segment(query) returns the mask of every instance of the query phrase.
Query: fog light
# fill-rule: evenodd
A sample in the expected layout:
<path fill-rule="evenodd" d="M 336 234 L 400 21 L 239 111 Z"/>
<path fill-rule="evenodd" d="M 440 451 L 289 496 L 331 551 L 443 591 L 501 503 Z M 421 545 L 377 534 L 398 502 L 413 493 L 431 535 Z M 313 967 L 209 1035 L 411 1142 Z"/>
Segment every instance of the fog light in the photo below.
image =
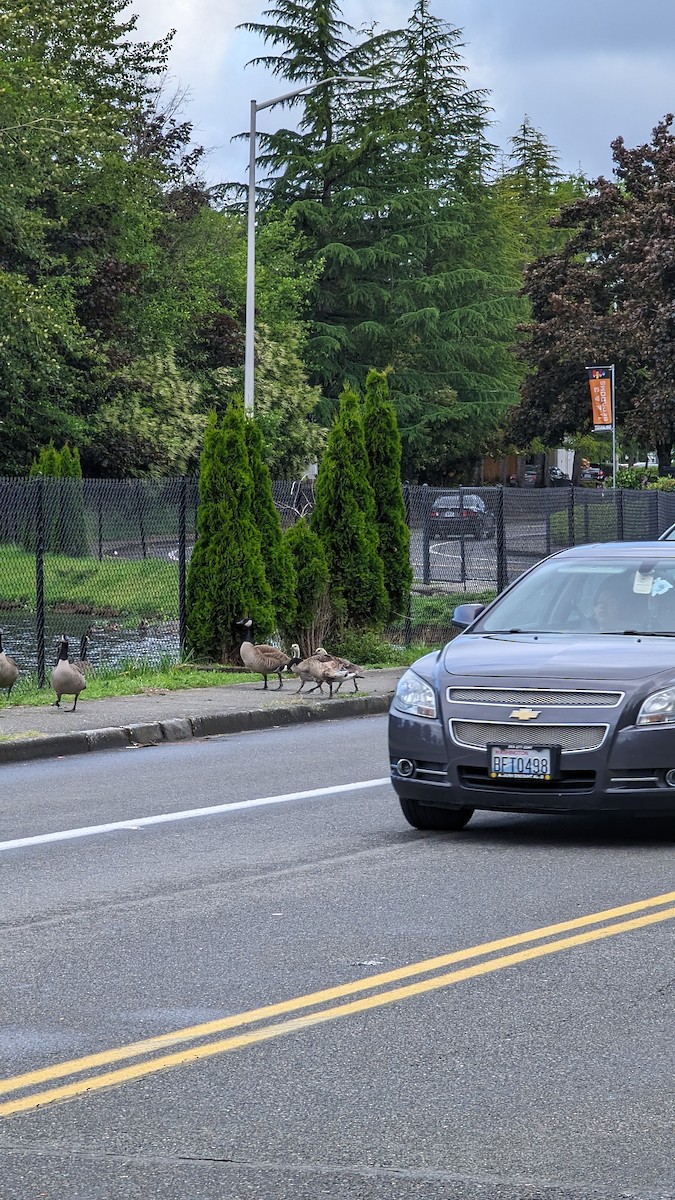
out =
<path fill-rule="evenodd" d="M 675 769 L 671 769 L 666 772 L 665 779 L 666 784 L 670 787 L 675 787 Z"/>
<path fill-rule="evenodd" d="M 410 777 L 414 772 L 415 768 L 414 763 L 407 759 L 403 758 L 398 760 L 396 767 L 398 774 L 404 777 Z M 675 772 L 673 772 L 674 778 L 675 776 Z M 675 786 L 675 782 L 674 780 L 673 786 Z"/>

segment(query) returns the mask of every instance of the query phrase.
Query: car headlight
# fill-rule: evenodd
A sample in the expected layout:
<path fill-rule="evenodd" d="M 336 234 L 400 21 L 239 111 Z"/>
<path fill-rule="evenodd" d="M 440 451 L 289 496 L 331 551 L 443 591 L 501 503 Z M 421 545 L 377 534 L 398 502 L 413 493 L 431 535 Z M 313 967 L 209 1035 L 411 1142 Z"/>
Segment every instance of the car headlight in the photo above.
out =
<path fill-rule="evenodd" d="M 436 697 L 433 688 L 409 668 L 403 675 L 399 681 L 396 689 L 393 706 L 399 711 L 422 717 L 433 718 L 437 717 Z"/>
<path fill-rule="evenodd" d="M 637 725 L 652 725 L 675 724 L 675 687 L 662 690 L 651 695 L 643 702 L 637 718 Z"/>

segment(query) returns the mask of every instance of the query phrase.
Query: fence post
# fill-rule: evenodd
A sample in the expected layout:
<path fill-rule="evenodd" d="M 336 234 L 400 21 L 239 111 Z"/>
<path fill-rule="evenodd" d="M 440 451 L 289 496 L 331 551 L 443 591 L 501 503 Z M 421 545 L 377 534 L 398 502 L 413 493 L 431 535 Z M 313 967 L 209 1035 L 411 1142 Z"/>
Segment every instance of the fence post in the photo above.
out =
<path fill-rule="evenodd" d="M 147 559 L 146 537 L 143 513 L 143 507 L 145 494 L 142 482 L 139 480 L 136 485 L 137 510 L 139 523 L 139 529 L 142 551 L 143 559 Z"/>
<path fill-rule="evenodd" d="M 462 484 L 459 487 L 459 504 L 460 526 L 460 581 L 463 586 L 466 582 L 466 551 L 464 525 L 464 494 Z"/>
<path fill-rule="evenodd" d="M 97 497 L 98 539 L 98 560 L 102 561 L 103 554 L 102 550 L 103 546 L 103 519 L 104 515 L 103 504 L 103 481 L 99 480 L 97 486 L 96 499 Z"/>
<path fill-rule="evenodd" d="M 584 512 L 584 542 L 587 544 L 590 540 L 589 517 L 589 505 L 587 500 L 584 500 L 583 504 Z"/>
<path fill-rule="evenodd" d="M 551 525 L 553 512 L 551 499 L 547 497 L 546 503 L 547 507 L 545 529 L 545 534 L 546 556 L 550 556 L 552 547 L 551 530 Z"/>
<path fill-rule="evenodd" d="M 496 493 L 496 522 L 495 526 L 497 559 L 497 589 L 498 593 L 504 590 L 508 583 L 508 567 L 506 549 L 505 526 L 505 505 L 504 488 L 500 484 Z"/>
<path fill-rule="evenodd" d="M 36 482 L 35 559 L 36 599 L 36 636 L 38 687 L 42 688 L 45 684 L 45 608 L 44 585 L 45 516 L 44 511 L 44 481 L 42 476 L 38 476 Z"/>
<path fill-rule="evenodd" d="M 179 641 L 181 659 L 185 652 L 187 636 L 186 589 L 186 523 L 187 501 L 187 480 L 183 477 L 180 481 L 179 504 L 178 540 L 179 596 Z"/>
<path fill-rule="evenodd" d="M 575 490 L 572 484 L 568 489 L 568 502 L 567 506 L 568 512 L 568 526 L 569 546 L 573 547 L 576 543 L 575 518 Z"/>
<path fill-rule="evenodd" d="M 647 534 L 648 540 L 658 540 L 659 532 L 659 513 L 658 502 L 659 492 L 655 490 L 647 492 L 648 514 L 648 530 Z"/>
<path fill-rule="evenodd" d="M 411 599 L 411 586 L 407 590 L 406 609 L 404 621 L 404 643 L 406 648 L 410 647 L 412 640 Z M 403 485 L 403 494 L 405 509 L 405 517 L 406 523 L 410 532 L 411 516 L 410 493 L 410 485 L 408 480 Z"/>
<path fill-rule="evenodd" d="M 625 540 L 624 521 L 624 492 L 622 488 L 615 491 L 615 506 L 617 530 L 617 540 L 621 541 Z"/>
<path fill-rule="evenodd" d="M 430 496 L 428 484 L 424 483 L 422 487 L 423 519 L 423 583 L 427 586 L 430 582 Z"/>

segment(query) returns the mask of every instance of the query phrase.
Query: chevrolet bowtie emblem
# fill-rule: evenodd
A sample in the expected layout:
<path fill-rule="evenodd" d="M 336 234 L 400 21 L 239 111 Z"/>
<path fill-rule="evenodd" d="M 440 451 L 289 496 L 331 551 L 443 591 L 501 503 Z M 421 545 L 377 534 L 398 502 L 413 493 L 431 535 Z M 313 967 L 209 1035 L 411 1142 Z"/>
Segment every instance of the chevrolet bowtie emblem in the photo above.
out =
<path fill-rule="evenodd" d="M 525 721 L 537 718 L 540 714 L 540 711 L 527 708 L 521 708 L 512 711 L 509 717 Z"/>

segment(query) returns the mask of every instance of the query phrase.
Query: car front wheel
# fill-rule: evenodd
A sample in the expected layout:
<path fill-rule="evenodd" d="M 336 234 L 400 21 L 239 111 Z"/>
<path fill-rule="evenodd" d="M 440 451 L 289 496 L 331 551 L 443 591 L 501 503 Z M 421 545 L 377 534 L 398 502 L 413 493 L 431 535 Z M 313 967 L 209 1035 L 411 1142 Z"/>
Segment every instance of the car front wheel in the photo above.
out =
<path fill-rule="evenodd" d="M 403 797 L 399 797 L 402 812 L 409 824 L 420 830 L 458 831 L 464 828 L 474 814 L 474 809 L 470 807 L 464 807 L 452 809 L 421 804 L 419 801 Z"/>

